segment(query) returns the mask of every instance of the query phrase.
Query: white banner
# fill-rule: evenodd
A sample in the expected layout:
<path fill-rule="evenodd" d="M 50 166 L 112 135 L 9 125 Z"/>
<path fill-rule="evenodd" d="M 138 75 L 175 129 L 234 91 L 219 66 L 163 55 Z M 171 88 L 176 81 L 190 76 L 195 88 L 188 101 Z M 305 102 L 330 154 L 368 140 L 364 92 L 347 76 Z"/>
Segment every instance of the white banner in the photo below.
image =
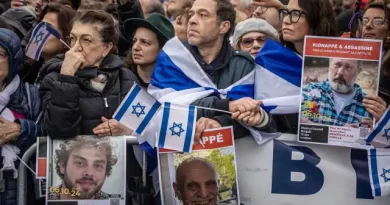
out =
<path fill-rule="evenodd" d="M 283 136 L 277 140 L 272 141 L 260 146 L 250 137 L 235 140 L 238 169 L 238 179 L 240 190 L 241 204 L 246 205 L 390 205 L 390 197 L 372 197 L 372 193 L 370 185 L 369 174 L 366 150 L 353 150 L 349 148 L 308 144 L 297 144 L 295 135 Z"/>

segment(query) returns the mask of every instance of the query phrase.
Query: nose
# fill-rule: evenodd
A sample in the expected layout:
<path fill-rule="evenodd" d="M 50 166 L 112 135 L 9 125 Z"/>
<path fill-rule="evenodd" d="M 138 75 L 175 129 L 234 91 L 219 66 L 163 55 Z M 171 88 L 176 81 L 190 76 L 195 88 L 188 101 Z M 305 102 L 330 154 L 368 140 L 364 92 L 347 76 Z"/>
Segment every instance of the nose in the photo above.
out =
<path fill-rule="evenodd" d="M 255 39 L 252 47 L 252 49 L 257 50 L 261 48 L 262 47 L 260 43 L 256 40 Z"/>
<path fill-rule="evenodd" d="M 283 15 L 281 20 L 282 22 L 284 24 L 290 25 L 291 23 L 290 16 L 288 15 L 284 16 L 283 18 Z"/>
<path fill-rule="evenodd" d="M 188 25 L 196 25 L 197 23 L 197 19 L 196 15 L 192 15 L 190 18 L 189 16 Z"/>
<path fill-rule="evenodd" d="M 200 197 L 204 199 L 207 198 L 208 194 L 208 190 L 205 185 L 202 185 L 200 188 L 199 193 Z"/>
<path fill-rule="evenodd" d="M 344 65 L 339 68 L 337 70 L 336 74 L 339 76 L 343 76 L 343 74 L 345 70 L 345 65 Z"/>
<path fill-rule="evenodd" d="M 135 42 L 134 42 L 133 46 L 133 50 L 137 50 L 138 51 L 141 49 L 140 46 L 139 42 L 137 41 Z"/>
<path fill-rule="evenodd" d="M 94 174 L 94 168 L 89 166 L 87 166 L 84 171 L 83 174 L 84 177 L 92 177 Z"/>

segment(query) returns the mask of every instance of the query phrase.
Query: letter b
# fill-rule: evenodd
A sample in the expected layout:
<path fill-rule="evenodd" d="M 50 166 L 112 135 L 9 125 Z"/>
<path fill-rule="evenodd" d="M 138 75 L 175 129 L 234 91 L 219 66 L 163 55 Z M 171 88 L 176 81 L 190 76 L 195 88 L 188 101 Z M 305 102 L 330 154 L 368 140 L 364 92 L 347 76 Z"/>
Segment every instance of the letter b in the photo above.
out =
<path fill-rule="evenodd" d="M 309 195 L 317 193 L 322 187 L 324 183 L 324 176 L 322 172 L 316 165 L 320 163 L 320 158 L 310 149 L 306 147 L 298 146 L 289 146 L 280 142 L 281 141 L 274 140 L 273 159 L 272 182 L 272 193 L 279 194 L 302 195 Z M 297 172 L 304 175 L 306 177 L 301 181 L 292 181 L 291 176 L 293 172 Z M 293 151 L 302 153 L 304 159 L 298 160 L 292 160 Z"/>

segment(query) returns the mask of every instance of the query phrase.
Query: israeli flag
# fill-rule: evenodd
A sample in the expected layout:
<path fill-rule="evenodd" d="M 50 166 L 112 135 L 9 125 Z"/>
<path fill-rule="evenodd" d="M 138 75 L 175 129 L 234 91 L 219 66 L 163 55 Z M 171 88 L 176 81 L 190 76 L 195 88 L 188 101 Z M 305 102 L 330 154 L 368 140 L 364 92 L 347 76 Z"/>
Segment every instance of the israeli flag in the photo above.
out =
<path fill-rule="evenodd" d="M 370 149 L 372 150 L 368 150 L 368 154 L 369 170 L 371 186 L 373 191 L 373 196 L 389 196 L 390 194 L 390 149 Z"/>
<path fill-rule="evenodd" d="M 262 108 L 268 112 L 274 114 L 287 114 L 298 113 L 299 110 L 300 100 L 302 68 L 302 58 L 294 52 L 275 41 L 268 39 L 258 55 L 255 59 L 256 64 L 255 83 L 255 98 L 263 101 Z"/>
<path fill-rule="evenodd" d="M 158 143 L 158 147 L 168 149 L 180 151 L 188 153 L 192 151 L 193 140 L 195 133 L 195 128 L 197 116 L 196 115 L 196 110 L 195 106 L 190 106 L 176 105 L 166 102 L 164 104 L 162 121 L 159 136 Z"/>
<path fill-rule="evenodd" d="M 133 130 L 136 134 L 143 135 L 145 130 L 145 129 L 155 115 L 159 109 L 161 104 L 151 96 L 138 85 L 134 84 L 131 89 L 114 114 L 114 119 Z"/>
<path fill-rule="evenodd" d="M 52 35 L 58 39 L 61 39 L 61 35 L 59 31 L 54 28 L 53 26 L 48 23 L 44 22 L 40 22 L 42 23 L 37 24 L 34 29 L 32 33 L 32 35 L 26 49 L 26 56 L 35 60 L 38 61 L 40 57 L 42 51 L 50 35 Z"/>
<path fill-rule="evenodd" d="M 177 104 L 187 105 L 199 99 L 212 95 L 216 95 L 223 99 L 228 97 L 234 100 L 244 97 L 253 97 L 254 93 L 254 71 L 250 73 L 242 79 L 225 89 L 218 89 L 194 58 L 190 52 L 180 41 L 177 36 L 166 43 L 158 57 L 148 90 L 149 93 L 162 103 L 165 102 L 169 102 Z"/>
<path fill-rule="evenodd" d="M 377 125 L 373 130 L 368 136 L 366 140 L 369 143 L 376 148 L 382 148 L 389 147 L 390 145 L 390 106 L 389 106 L 382 117 L 377 124 Z"/>

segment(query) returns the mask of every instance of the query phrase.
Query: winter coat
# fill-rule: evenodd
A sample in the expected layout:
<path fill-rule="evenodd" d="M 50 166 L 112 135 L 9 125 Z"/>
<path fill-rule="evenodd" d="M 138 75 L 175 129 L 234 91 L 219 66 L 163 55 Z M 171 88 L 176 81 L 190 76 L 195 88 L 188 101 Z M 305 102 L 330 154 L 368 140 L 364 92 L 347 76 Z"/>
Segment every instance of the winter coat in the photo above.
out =
<path fill-rule="evenodd" d="M 51 66 L 48 69 L 49 74 L 45 76 L 40 86 L 40 92 L 43 97 L 43 107 L 45 111 L 44 120 L 48 134 L 51 138 L 67 138 L 79 135 L 86 135 L 93 134 L 93 129 L 97 126 L 102 123 L 101 117 L 111 118 L 123 99 L 126 95 L 135 81 L 137 82 L 135 75 L 129 70 L 125 68 L 122 60 L 117 55 L 109 54 L 102 62 L 99 68 L 85 68 L 76 72 L 75 76 L 69 76 L 60 74 L 62 60 L 56 58 L 57 62 L 50 62 Z M 104 74 L 108 75 L 108 82 L 101 93 L 92 88 L 90 80 L 98 76 L 98 74 Z"/>

